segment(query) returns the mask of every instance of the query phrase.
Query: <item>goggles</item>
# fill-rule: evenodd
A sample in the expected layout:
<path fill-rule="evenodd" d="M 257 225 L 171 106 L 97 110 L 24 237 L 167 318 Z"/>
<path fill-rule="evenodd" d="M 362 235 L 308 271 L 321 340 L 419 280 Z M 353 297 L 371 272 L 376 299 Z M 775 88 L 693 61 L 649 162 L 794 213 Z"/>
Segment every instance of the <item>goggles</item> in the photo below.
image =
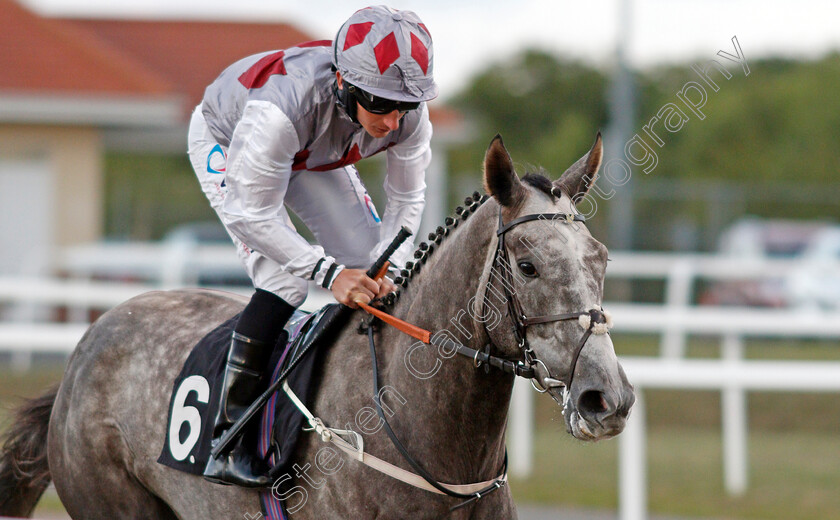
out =
<path fill-rule="evenodd" d="M 395 110 L 401 113 L 405 113 L 418 108 L 420 104 L 419 102 L 408 102 L 392 100 L 376 96 L 365 91 L 351 84 L 346 83 L 347 89 L 364 109 L 368 112 L 379 115 L 389 114 Z"/>

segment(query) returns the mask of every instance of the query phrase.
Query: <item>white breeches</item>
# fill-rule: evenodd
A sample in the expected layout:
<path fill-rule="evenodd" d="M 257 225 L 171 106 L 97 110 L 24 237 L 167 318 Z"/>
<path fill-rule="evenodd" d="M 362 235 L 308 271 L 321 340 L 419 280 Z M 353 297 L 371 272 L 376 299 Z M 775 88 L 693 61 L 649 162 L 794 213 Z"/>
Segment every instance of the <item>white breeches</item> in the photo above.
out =
<path fill-rule="evenodd" d="M 353 165 L 325 172 L 297 171 L 292 173 L 288 185 L 283 213 L 289 226 L 294 227 L 286 210 L 291 210 L 313 234 L 318 244 L 339 263 L 351 268 L 367 268 L 371 261 L 371 253 L 379 241 L 380 223 L 372 202 Z M 189 131 L 189 157 L 204 192 L 223 223 L 221 211 L 226 192 L 224 183 L 227 152 L 225 147 L 217 143 L 209 131 L 200 110 L 193 113 Z M 277 262 L 249 248 L 228 230 L 246 270 L 255 287 L 274 293 L 297 308 L 306 298 L 308 281 L 285 272 Z"/>

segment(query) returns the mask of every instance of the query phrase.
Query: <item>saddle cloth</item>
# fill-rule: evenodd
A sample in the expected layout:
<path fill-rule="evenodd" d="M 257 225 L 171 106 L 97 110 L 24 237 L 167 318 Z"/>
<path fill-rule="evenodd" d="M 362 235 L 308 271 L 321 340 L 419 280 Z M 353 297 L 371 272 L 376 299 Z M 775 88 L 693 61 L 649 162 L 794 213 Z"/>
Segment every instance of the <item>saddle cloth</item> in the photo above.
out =
<path fill-rule="evenodd" d="M 157 463 L 192 474 L 201 475 L 210 455 L 213 423 L 218 406 L 225 363 L 233 329 L 239 318 L 237 314 L 213 330 L 198 342 L 188 357 L 179 375 L 175 380 L 170 405 L 164 444 Z M 304 417 L 281 391 L 275 393 L 261 412 L 251 420 L 243 433 L 243 440 L 252 451 L 268 458 L 272 466 L 272 474 L 283 474 L 287 470 L 304 422 Z M 329 305 L 312 314 L 296 311 L 285 327 L 287 335 L 282 335 L 271 357 L 270 364 L 273 368 L 271 381 L 276 380 L 289 362 L 303 355 L 300 362 L 287 378 L 288 383 L 297 395 L 308 405 L 315 386 L 312 375 L 316 362 L 328 341 L 322 341 L 308 349 L 321 318 L 330 313 L 333 305 Z M 271 384 L 267 380 L 263 391 Z"/>

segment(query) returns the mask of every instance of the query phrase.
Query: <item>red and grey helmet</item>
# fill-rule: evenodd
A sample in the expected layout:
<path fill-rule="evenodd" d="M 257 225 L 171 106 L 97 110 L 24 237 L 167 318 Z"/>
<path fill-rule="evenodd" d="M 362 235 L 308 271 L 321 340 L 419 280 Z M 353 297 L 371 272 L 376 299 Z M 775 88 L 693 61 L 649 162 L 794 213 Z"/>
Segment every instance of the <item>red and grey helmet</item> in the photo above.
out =
<path fill-rule="evenodd" d="M 342 25 L 333 43 L 333 65 L 341 73 L 343 80 L 376 97 L 409 103 L 417 103 L 434 99 L 438 94 L 438 88 L 433 78 L 433 50 L 431 34 L 415 12 L 404 10 L 400 11 L 384 6 L 374 6 L 358 10 Z"/>

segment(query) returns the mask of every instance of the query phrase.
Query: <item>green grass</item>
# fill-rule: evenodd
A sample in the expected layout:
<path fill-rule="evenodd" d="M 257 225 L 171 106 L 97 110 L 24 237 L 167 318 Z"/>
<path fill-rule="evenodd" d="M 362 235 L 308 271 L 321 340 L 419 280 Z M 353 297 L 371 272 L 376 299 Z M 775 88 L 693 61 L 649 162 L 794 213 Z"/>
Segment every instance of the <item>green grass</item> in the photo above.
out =
<path fill-rule="evenodd" d="M 840 400 L 836 394 L 796 393 L 749 393 L 749 485 L 745 496 L 730 498 L 723 489 L 722 451 L 720 427 L 720 395 L 716 392 L 645 390 L 649 437 L 647 446 L 649 505 L 651 513 L 707 518 L 783 520 L 821 520 L 840 518 Z M 516 501 L 600 509 L 617 507 L 617 439 L 594 444 L 578 442 L 565 433 L 559 410 L 550 399 L 537 397 L 535 472 L 531 479 L 511 481 Z M 5 425 L 8 419 L 4 411 L 24 398 L 38 395 L 60 379 L 64 367 L 50 363 L 23 374 L 0 368 L 0 418 Z M 836 342 L 749 341 L 746 346 L 746 358 L 840 360 L 840 348 Z M 618 355 L 658 355 L 658 338 L 614 335 Z M 719 343 L 714 337 L 691 340 L 688 353 L 689 357 L 719 357 Z M 36 513 L 53 516 L 63 509 L 54 493 L 45 495 Z"/>
<path fill-rule="evenodd" d="M 650 430 L 647 445 L 649 508 L 652 513 L 690 517 L 783 520 L 824 520 L 840 517 L 840 463 L 840 443 L 834 433 L 752 432 L 749 437 L 749 484 L 747 492 L 741 497 L 728 497 L 723 487 L 720 431 L 692 428 L 660 427 Z M 529 479 L 510 481 L 516 501 L 592 508 L 617 508 L 617 440 L 586 444 L 572 439 L 563 432 L 542 428 L 536 433 L 535 472 Z"/>
<path fill-rule="evenodd" d="M 50 487 L 44 494 L 42 497 L 33 513 L 32 518 L 62 518 L 62 515 L 66 515 L 66 512 L 54 488 Z"/>
<path fill-rule="evenodd" d="M 6 410 L 13 407 L 24 399 L 34 397 L 46 391 L 61 380 L 64 369 L 64 363 L 37 363 L 33 369 L 25 372 L 13 371 L 6 367 L 0 366 L 0 410 Z"/>

